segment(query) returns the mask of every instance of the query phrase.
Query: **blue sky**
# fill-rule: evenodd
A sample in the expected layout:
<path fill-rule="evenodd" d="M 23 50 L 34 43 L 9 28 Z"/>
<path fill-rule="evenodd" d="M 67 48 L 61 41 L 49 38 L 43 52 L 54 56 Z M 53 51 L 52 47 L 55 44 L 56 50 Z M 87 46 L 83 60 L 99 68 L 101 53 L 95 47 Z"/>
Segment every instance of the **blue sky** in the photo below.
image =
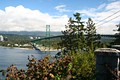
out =
<path fill-rule="evenodd" d="M 26 8 L 28 8 L 34 10 L 38 10 L 44 13 L 49 13 L 51 15 L 65 14 L 69 14 L 67 15 L 72 16 L 72 14 L 73 14 L 75 10 L 87 9 L 91 8 L 95 8 L 104 3 L 108 3 L 111 1 L 105 0 L 91 0 L 93 1 L 89 0 L 74 0 L 76 1 L 72 0 L 63 0 L 65 1 L 59 0 L 0 0 L 0 9 L 4 10 L 6 8 L 4 7 L 12 6 L 16 7 L 17 6 L 22 5 Z M 66 5 L 60 8 L 65 8 L 63 9 L 67 10 L 71 10 L 67 12 L 68 11 L 66 11 L 63 13 L 64 12 L 60 12 L 54 8 L 61 5 Z"/>
<path fill-rule="evenodd" d="M 103 19 L 116 12 L 120 10 L 120 0 L 0 0 L 0 31 L 45 31 L 45 26 L 49 24 L 50 26 L 51 24 L 51 30 L 54 31 L 58 31 L 65 30 L 65 25 L 66 25 L 69 18 L 69 17 L 73 17 L 73 15 L 76 11 L 77 12 L 81 13 L 82 20 L 86 22 L 89 17 L 92 18 L 95 23 L 97 23 Z M 117 14 L 108 19 L 106 19 L 106 21 L 113 18 L 117 16 L 119 17 L 113 20 L 115 21 L 109 22 L 101 26 L 98 24 L 97 28 L 97 32 L 99 33 L 106 34 L 110 34 L 114 33 L 113 30 L 117 28 L 114 26 L 120 22 L 120 16 L 118 16 L 120 13 L 119 11 Z M 105 22 L 105 21 L 103 22 L 104 24 Z"/>

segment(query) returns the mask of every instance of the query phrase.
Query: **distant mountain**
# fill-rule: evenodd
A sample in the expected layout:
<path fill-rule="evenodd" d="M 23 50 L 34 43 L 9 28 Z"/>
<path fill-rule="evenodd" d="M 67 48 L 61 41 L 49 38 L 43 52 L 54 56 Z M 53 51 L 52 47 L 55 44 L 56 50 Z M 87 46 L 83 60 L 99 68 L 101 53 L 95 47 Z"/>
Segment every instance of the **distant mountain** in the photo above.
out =
<path fill-rule="evenodd" d="M 20 35 L 24 35 L 37 36 L 45 36 L 46 34 L 46 32 L 44 31 L 0 31 L 0 34 L 11 34 Z M 50 35 L 53 36 L 62 35 L 62 33 L 60 32 L 50 32 Z"/>

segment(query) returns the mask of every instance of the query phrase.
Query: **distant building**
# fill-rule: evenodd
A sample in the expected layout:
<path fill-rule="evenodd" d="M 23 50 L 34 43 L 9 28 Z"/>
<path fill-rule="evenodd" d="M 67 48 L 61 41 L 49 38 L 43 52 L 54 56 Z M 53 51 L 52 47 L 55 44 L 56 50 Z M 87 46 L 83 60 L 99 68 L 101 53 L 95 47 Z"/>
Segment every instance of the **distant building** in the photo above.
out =
<path fill-rule="evenodd" d="M 23 46 L 25 47 L 30 46 L 32 45 L 28 44 L 24 44 Z"/>
<path fill-rule="evenodd" d="M 31 35 L 30 38 L 30 39 L 34 39 Z"/>
<path fill-rule="evenodd" d="M 40 39 L 40 37 L 35 37 L 35 39 Z"/>
<path fill-rule="evenodd" d="M 40 39 L 42 37 L 37 37 L 37 39 Z"/>
<path fill-rule="evenodd" d="M 7 44 L 7 46 L 10 46 L 12 44 Z"/>
<path fill-rule="evenodd" d="M 4 38 L 1 34 L 0 37 L 0 41 L 2 41 L 3 43 L 4 39 Z"/>
<path fill-rule="evenodd" d="M 18 47 L 19 45 L 18 44 L 14 44 L 14 46 Z"/>

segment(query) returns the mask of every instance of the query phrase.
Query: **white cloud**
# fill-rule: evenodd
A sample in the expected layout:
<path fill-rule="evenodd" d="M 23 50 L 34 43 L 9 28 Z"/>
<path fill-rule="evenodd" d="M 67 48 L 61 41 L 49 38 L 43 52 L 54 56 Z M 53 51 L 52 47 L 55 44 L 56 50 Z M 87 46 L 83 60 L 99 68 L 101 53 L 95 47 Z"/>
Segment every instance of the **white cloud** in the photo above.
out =
<path fill-rule="evenodd" d="M 66 7 L 66 5 L 61 5 L 57 6 L 54 8 L 60 12 L 70 12 L 70 10 L 65 9 Z"/>
<path fill-rule="evenodd" d="M 101 3 L 100 7 L 99 5 L 97 9 L 99 10 L 104 8 L 106 5 L 104 2 L 102 5 Z"/>
<path fill-rule="evenodd" d="M 5 8 L 4 12 L 3 10 L 0 10 L 0 31 L 25 31 L 23 30 L 28 31 L 45 31 L 46 25 L 50 25 L 51 26 L 51 30 L 54 31 L 59 31 L 64 30 L 65 24 L 66 24 L 68 20 L 68 16 L 66 15 L 64 15 L 56 17 L 50 15 L 46 13 L 43 13 L 37 10 L 33 10 L 26 8 L 21 5 L 20 5 L 16 7 L 14 7 L 10 6 Z"/>
<path fill-rule="evenodd" d="M 120 0 L 119 1 L 113 2 L 107 5 L 106 10 L 119 9 L 120 9 Z"/>
<path fill-rule="evenodd" d="M 97 32 L 101 34 L 112 34 L 116 33 L 112 30 L 115 30 L 117 28 L 116 25 L 119 24 L 120 20 L 120 10 L 119 12 L 120 8 L 120 0 L 119 1 L 115 1 L 108 4 L 102 4 L 96 8 L 92 8 L 85 10 L 77 10 L 74 12 L 79 12 L 83 14 L 82 16 L 85 17 L 83 16 L 87 16 L 91 18 L 92 18 L 95 23 L 99 23 L 95 25 L 97 26 Z M 113 14 L 114 15 L 106 19 L 105 18 Z M 117 14 L 114 14 L 114 12 L 115 13 Z"/>
<path fill-rule="evenodd" d="M 0 10 L 0 32 L 1 30 L 8 31 L 24 31 L 22 30 L 31 31 L 45 31 L 46 29 L 46 25 L 51 25 L 51 30 L 54 31 L 60 31 L 65 29 L 65 25 L 67 24 L 68 20 L 69 19 L 67 15 L 57 16 L 52 16 L 47 13 L 43 13 L 38 10 L 32 10 L 21 5 L 20 5 L 16 7 L 10 6 L 5 8 L 5 10 Z M 120 15 L 120 12 L 119 12 L 113 16 L 101 22 L 98 21 L 100 21 L 111 15 L 116 12 L 120 10 L 120 0 L 115 0 L 117 1 L 112 1 L 108 4 L 104 3 L 100 5 L 96 8 L 92 8 L 80 10 L 76 10 L 75 12 L 79 12 L 82 13 L 82 18 L 84 18 L 83 22 L 84 21 L 88 20 L 85 18 L 91 17 L 95 23 L 99 23 L 95 25 L 97 26 L 97 32 L 103 34 L 111 34 L 115 33 L 112 31 L 114 30 L 118 27 L 114 26 L 120 22 L 120 16 L 117 18 L 107 23 L 107 21 L 108 21 L 119 15 Z M 54 8 L 60 12 L 68 12 L 71 10 L 64 9 L 67 7 L 64 5 L 59 5 L 61 6 L 57 6 Z M 103 25 L 100 25 L 101 24 Z"/>
<path fill-rule="evenodd" d="M 116 1 L 118 0 L 107 0 L 110 2 Z"/>

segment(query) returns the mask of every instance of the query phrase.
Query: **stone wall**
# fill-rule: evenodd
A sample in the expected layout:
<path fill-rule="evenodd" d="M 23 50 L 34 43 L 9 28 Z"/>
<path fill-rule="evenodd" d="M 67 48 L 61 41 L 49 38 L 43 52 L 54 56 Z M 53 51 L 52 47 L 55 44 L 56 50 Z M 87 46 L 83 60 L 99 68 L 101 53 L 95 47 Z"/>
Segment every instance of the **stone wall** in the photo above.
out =
<path fill-rule="evenodd" d="M 100 48 L 96 50 L 95 49 L 96 61 L 96 80 L 119 80 L 119 65 L 120 67 L 119 62 L 120 51 L 116 49 L 112 48 Z"/>

